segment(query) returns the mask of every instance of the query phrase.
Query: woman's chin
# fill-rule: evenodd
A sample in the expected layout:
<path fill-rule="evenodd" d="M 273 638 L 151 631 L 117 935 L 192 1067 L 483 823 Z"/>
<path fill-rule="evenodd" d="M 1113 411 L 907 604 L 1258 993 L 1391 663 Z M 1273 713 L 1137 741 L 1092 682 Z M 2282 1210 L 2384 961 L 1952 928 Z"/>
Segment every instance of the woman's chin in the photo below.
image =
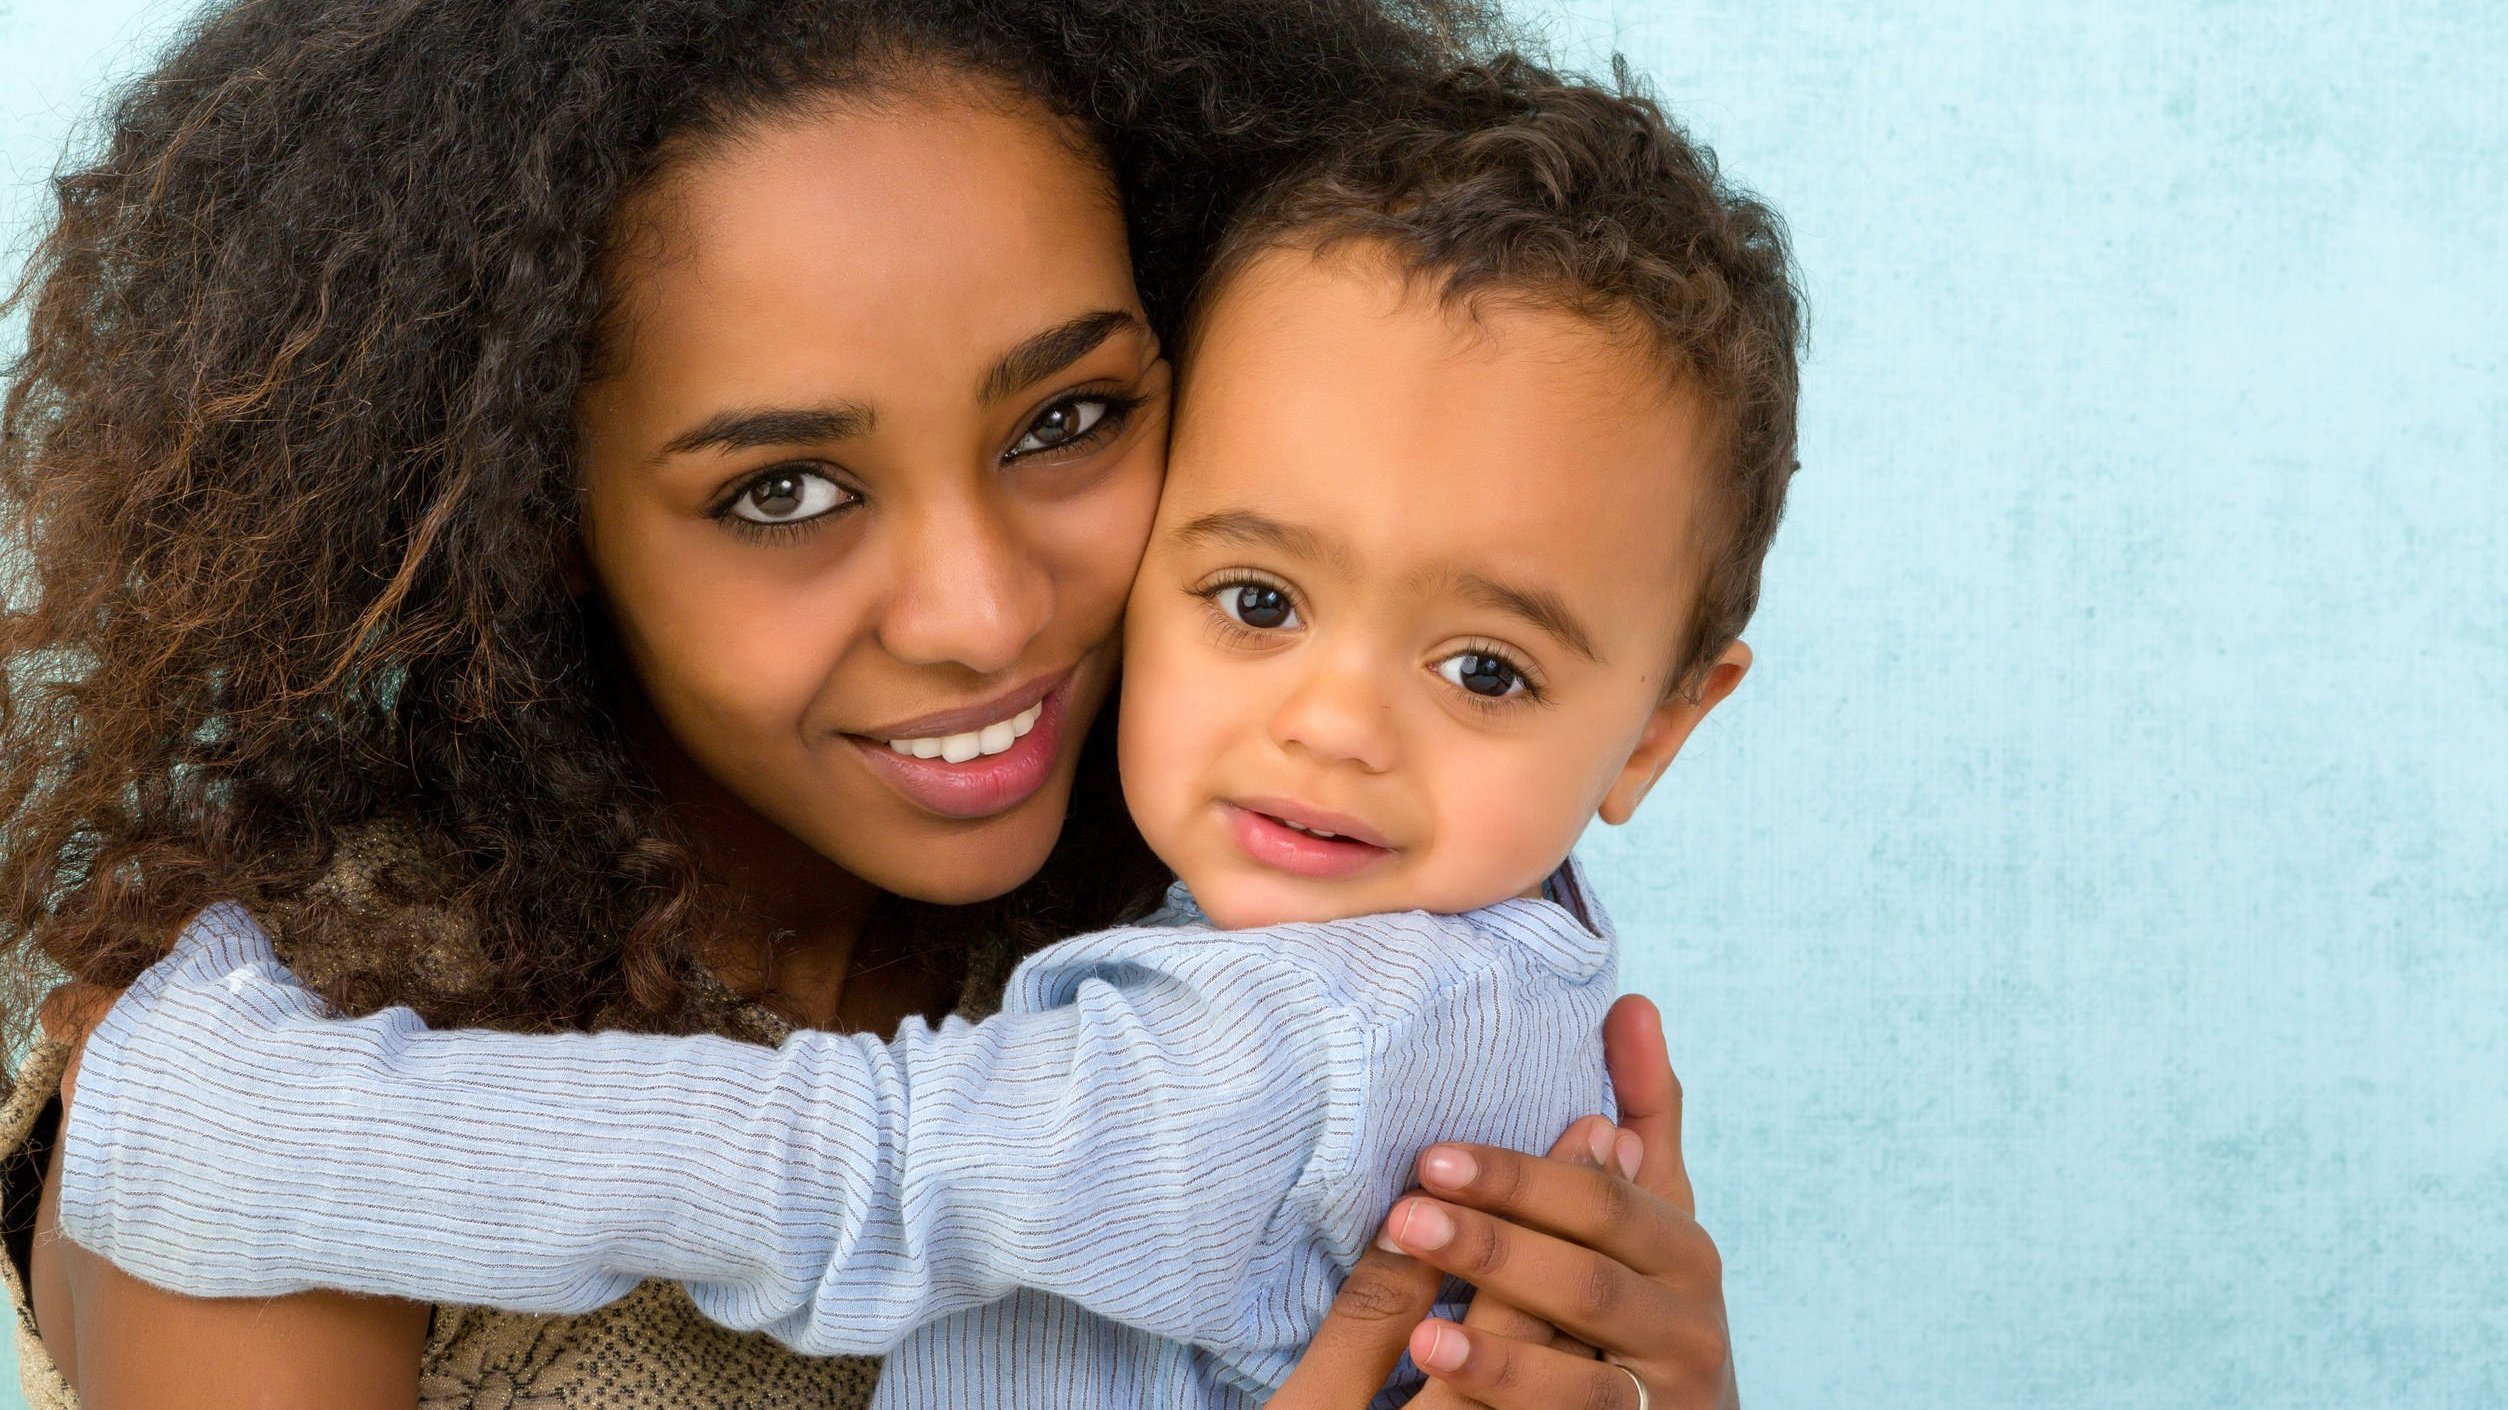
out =
<path fill-rule="evenodd" d="M 938 905 L 965 905 L 996 899 L 1022 886 L 1043 868 L 1059 836 L 1068 798 L 1068 787 L 1050 788 L 1011 814 L 970 825 L 900 829 L 879 840 L 862 835 L 879 829 L 863 829 L 846 837 L 842 862 L 854 875 L 880 889 L 909 900 Z"/>

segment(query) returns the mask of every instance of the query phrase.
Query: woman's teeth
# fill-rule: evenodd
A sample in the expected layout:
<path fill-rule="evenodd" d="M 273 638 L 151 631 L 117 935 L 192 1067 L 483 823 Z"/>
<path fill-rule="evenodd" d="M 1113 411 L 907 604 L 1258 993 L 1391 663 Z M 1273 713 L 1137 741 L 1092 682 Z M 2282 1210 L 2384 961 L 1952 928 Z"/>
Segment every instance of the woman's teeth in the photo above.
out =
<path fill-rule="evenodd" d="M 1306 826 L 1286 819 L 1276 819 L 1283 827 L 1323 839 L 1339 840 L 1340 834 Z"/>
<path fill-rule="evenodd" d="M 962 763 L 980 756 L 996 755 L 1008 750 L 1014 742 L 1031 731 L 1041 716 L 1043 705 L 1041 701 L 1011 718 L 988 725 L 978 730 L 950 735 L 888 740 L 888 745 L 894 753 L 925 759 L 938 758 L 949 763 Z"/>

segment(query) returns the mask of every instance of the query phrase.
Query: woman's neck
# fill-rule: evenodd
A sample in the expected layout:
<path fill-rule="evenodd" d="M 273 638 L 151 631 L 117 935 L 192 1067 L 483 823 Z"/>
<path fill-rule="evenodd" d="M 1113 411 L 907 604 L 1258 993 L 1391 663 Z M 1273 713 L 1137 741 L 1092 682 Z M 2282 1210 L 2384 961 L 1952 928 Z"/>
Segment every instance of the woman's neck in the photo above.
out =
<path fill-rule="evenodd" d="M 757 995 L 803 1026 L 887 1033 L 906 1015 L 947 1006 L 921 965 L 861 964 L 865 926 L 884 895 L 756 812 L 687 756 L 659 723 L 648 717 L 634 731 L 638 757 L 670 803 L 708 876 L 731 891 L 763 929 L 764 941 L 728 941 L 703 957 L 716 976 L 737 993 Z"/>

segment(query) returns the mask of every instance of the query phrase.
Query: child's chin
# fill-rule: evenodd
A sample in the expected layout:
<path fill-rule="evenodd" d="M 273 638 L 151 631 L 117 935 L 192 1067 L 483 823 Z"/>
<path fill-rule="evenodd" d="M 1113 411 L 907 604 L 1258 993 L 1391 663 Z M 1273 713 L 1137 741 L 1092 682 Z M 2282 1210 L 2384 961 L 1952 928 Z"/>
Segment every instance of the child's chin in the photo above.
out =
<path fill-rule="evenodd" d="M 1205 895 L 1197 889 L 1194 900 L 1217 928 L 1229 930 L 1249 930 L 1282 924 L 1331 922 L 1371 913 L 1374 909 L 1343 888 L 1286 878 L 1236 878 Z"/>

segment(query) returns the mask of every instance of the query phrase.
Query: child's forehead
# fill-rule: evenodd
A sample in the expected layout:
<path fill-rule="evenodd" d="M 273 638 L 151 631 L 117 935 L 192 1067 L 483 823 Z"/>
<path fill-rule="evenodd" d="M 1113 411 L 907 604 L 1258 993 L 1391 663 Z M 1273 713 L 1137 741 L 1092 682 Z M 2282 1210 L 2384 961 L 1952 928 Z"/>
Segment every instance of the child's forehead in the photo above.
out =
<path fill-rule="evenodd" d="M 1576 315 L 1525 300 L 1456 305 L 1384 262 L 1286 251 L 1250 263 L 1211 303 L 1185 372 L 1165 517 L 1171 529 L 1199 522 L 1265 529 L 1268 545 L 1346 571 L 1468 591 L 1480 577 L 1600 592 L 1649 580 L 1690 582 L 1691 523 L 1714 443 L 1701 399 L 1663 377 L 1647 351 Z"/>
<path fill-rule="evenodd" d="M 1291 246 L 1268 249 L 1240 264 L 1201 308 L 1179 371 L 1180 410 L 1188 417 L 1204 402 L 1293 398 L 1301 408 L 1365 403 L 1375 427 L 1386 435 L 1431 433 L 1443 426 L 1457 435 L 1487 434 L 1487 420 L 1539 411 L 1552 442 L 1568 453 L 1591 431 L 1616 426 L 1680 443 L 1704 423 L 1690 380 L 1673 374 L 1652 334 L 1623 322 L 1594 319 L 1536 291 L 1484 286 L 1455 297 L 1442 274 L 1415 268 L 1376 245 L 1347 241 L 1320 251 Z"/>

